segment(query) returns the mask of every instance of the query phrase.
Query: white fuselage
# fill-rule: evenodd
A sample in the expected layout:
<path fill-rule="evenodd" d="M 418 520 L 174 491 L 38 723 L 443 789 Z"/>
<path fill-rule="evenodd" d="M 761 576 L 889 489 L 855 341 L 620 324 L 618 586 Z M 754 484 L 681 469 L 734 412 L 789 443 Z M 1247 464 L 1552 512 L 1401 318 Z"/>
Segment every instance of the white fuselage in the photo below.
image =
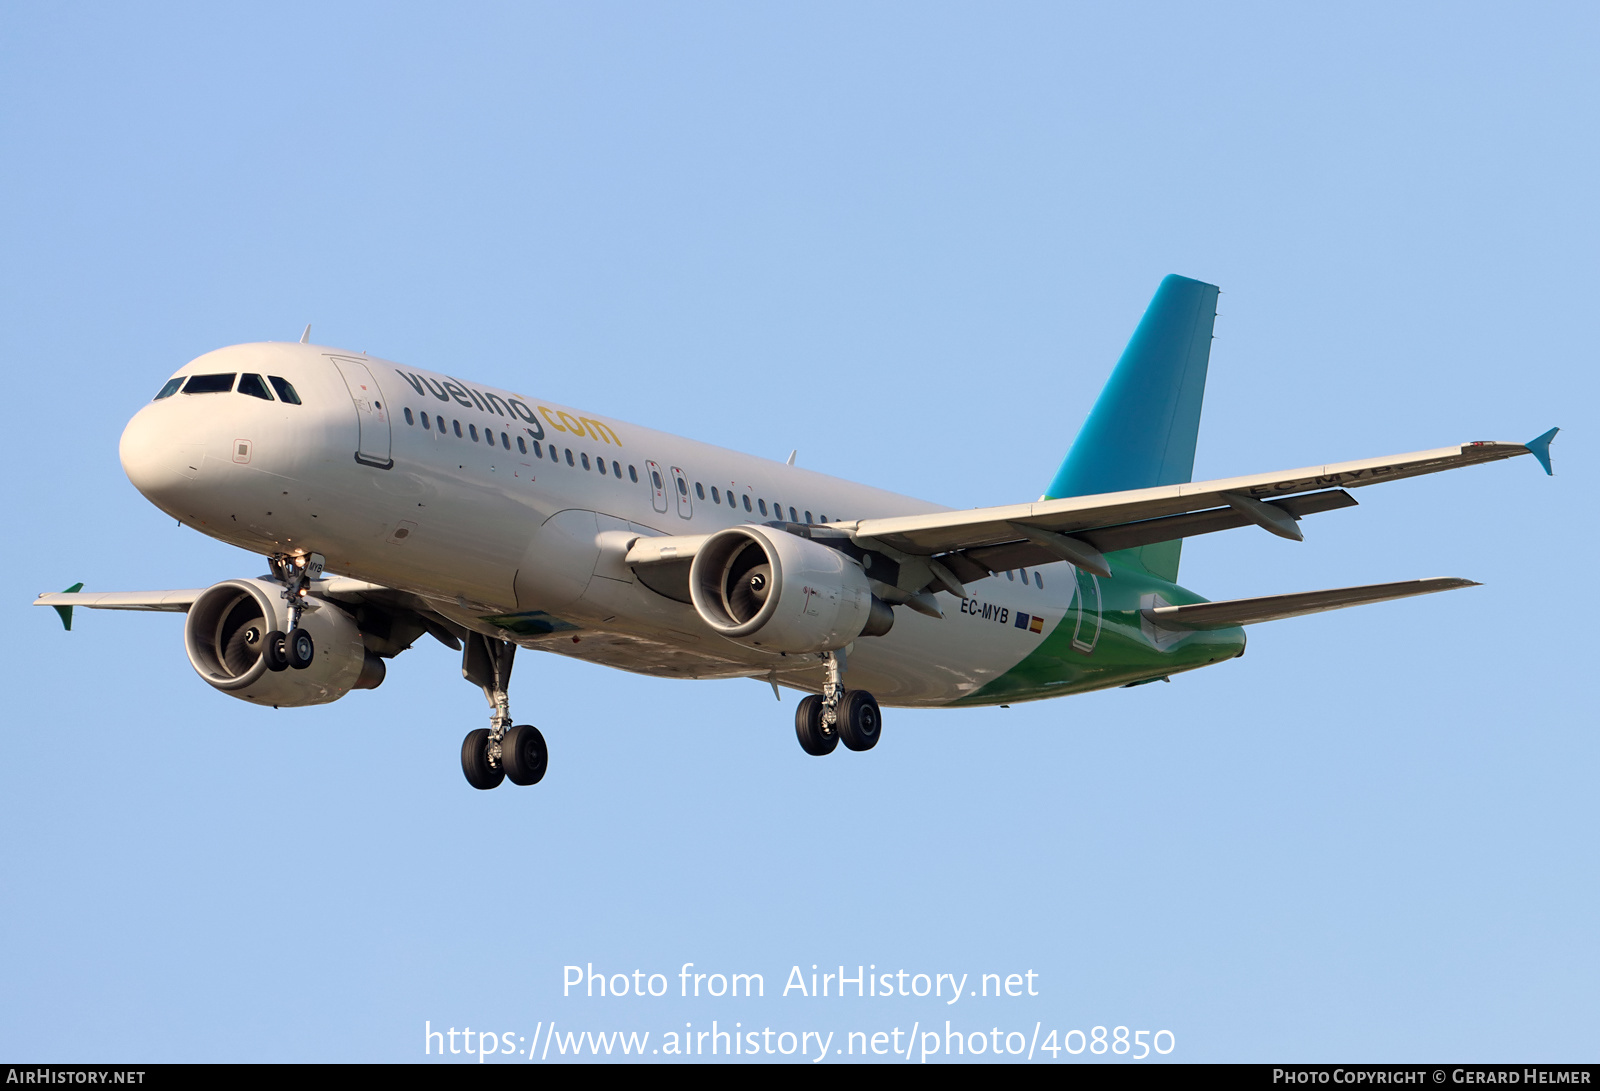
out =
<path fill-rule="evenodd" d="M 303 344 L 267 343 L 229 347 L 202 356 L 176 373 L 258 375 L 288 380 L 302 404 L 239 393 L 171 394 L 140 409 L 124 432 L 120 453 L 127 476 L 156 506 L 209 535 L 259 554 L 321 552 L 330 571 L 417 595 L 459 625 L 544 650 L 666 677 L 769 677 L 804 690 L 820 690 L 823 672 L 817 656 L 770 653 L 719 636 L 701 621 L 693 606 L 643 587 L 612 544 L 643 535 L 698 535 L 741 524 L 781 521 L 820 523 L 938 511 L 940 506 L 528 397 L 354 353 Z M 1032 653 L 1042 636 L 998 620 L 1021 612 L 1044 618 L 1046 635 L 1069 609 L 1075 585 L 1071 567 L 1059 564 L 971 585 L 975 606 L 941 594 L 942 621 L 901 608 L 888 635 L 857 640 L 849 656 L 850 680 L 890 705 L 943 705 L 968 697 Z"/>

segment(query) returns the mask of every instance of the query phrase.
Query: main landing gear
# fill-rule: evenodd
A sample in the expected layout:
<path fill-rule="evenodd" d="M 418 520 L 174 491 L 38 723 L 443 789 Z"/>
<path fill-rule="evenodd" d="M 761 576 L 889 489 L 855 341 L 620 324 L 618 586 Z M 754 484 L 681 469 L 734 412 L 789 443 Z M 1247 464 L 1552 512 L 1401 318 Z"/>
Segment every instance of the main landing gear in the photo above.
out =
<path fill-rule="evenodd" d="M 796 733 L 802 750 L 814 756 L 823 756 L 832 752 L 841 740 L 849 750 L 868 751 L 876 745 L 881 734 L 881 713 L 876 699 L 866 690 L 846 690 L 843 686 L 846 652 L 841 650 L 823 654 L 826 677 L 823 695 L 809 695 L 801 700 L 796 713 Z"/>
<path fill-rule="evenodd" d="M 516 785 L 527 786 L 539 783 L 548 767 L 548 749 L 542 733 L 531 725 L 512 726 L 507 691 L 516 647 L 514 643 L 485 636 L 476 632 L 468 634 L 463 659 L 463 677 L 482 688 L 491 707 L 490 726 L 469 732 L 463 743 L 461 754 L 462 770 L 469 784 L 480 790 L 494 789 L 506 778 Z"/>
<path fill-rule="evenodd" d="M 284 584 L 283 596 L 288 604 L 289 631 L 274 630 L 267 633 L 263 639 L 262 656 L 269 671 L 278 672 L 289 668 L 306 669 L 315 660 L 315 645 L 310 633 L 299 625 L 311 582 L 321 577 L 325 563 L 324 555 L 313 553 L 308 555 L 276 554 L 268 557 L 271 573 Z"/>

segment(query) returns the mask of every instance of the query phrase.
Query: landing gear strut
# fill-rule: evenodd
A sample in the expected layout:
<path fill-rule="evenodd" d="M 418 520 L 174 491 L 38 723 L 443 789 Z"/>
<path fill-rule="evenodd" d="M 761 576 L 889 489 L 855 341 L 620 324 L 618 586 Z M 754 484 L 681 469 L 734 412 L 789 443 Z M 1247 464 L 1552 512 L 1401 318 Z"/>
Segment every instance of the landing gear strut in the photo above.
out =
<path fill-rule="evenodd" d="M 463 677 L 482 688 L 491 708 L 490 727 L 473 730 L 464 739 L 461 756 L 463 772 L 470 785 L 481 790 L 495 789 L 505 778 L 524 786 L 536 784 L 543 778 L 548 766 L 548 749 L 542 733 L 531 725 L 512 726 L 507 693 L 516 646 L 513 642 L 488 637 L 475 632 L 468 635 L 463 658 Z"/>
<path fill-rule="evenodd" d="M 866 690 L 845 690 L 843 680 L 847 657 L 844 649 L 823 653 L 825 680 L 822 694 L 804 697 L 796 711 L 796 734 L 802 749 L 813 757 L 830 754 L 842 739 L 847 749 L 866 752 L 875 746 L 881 734 L 881 714 L 875 698 Z"/>
<path fill-rule="evenodd" d="M 286 668 L 305 669 L 315 660 L 315 645 L 310 633 L 300 626 L 300 622 L 310 584 L 322 576 L 326 558 L 318 552 L 306 555 L 275 554 L 267 558 L 273 575 L 285 585 L 283 595 L 288 605 L 289 633 L 275 630 L 266 634 L 262 655 L 269 670 L 280 671 Z"/>

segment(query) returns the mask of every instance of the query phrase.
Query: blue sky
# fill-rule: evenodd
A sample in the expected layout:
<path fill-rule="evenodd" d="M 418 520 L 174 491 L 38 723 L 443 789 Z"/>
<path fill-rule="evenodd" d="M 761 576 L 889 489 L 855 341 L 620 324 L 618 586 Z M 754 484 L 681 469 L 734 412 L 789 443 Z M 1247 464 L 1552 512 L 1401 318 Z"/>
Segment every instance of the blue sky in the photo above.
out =
<path fill-rule="evenodd" d="M 1575 1060 L 1597 1052 L 1596 759 L 1584 602 L 1594 561 L 1596 12 L 1592 6 L 526 5 L 13 8 L 0 35 L 0 345 L 8 384 L 0 665 L 9 698 L 0 747 L 0 1055 L 33 1060 L 416 1060 L 432 1027 L 668 1031 L 688 1024 L 847 1032 L 952 1023 L 969 1030 L 1169 1029 L 1181 1060 Z M 1562 429 L 1551 480 L 1527 459 L 1362 492 L 1360 508 L 1308 519 L 1303 545 L 1242 529 L 1189 544 L 1182 581 L 1212 599 L 1446 574 L 1482 580 L 1482 588 L 1257 627 L 1245 658 L 1160 685 L 1003 709 L 890 713 L 876 751 L 815 762 L 793 743 L 792 706 L 757 684 L 661 682 L 527 653 L 518 662 L 512 707 L 551 739 L 552 773 L 538 789 L 477 794 L 463 784 L 456 751 L 486 710 L 451 653 L 429 642 L 395 660 L 384 687 L 319 709 L 266 712 L 211 691 L 192 674 L 174 617 L 82 614 L 72 634 L 28 601 L 41 589 L 187 587 L 262 571 L 262 562 L 173 525 L 133 491 L 115 457 L 121 426 L 181 362 L 221 345 L 300 334 L 628 419 L 963 507 L 1033 499 L 1047 482 L 1157 283 L 1170 271 L 1223 287 L 1196 476 L 1220 476 Z M 1036 971 L 1040 995 L 955 1008 L 916 998 L 835 1002 L 775 996 L 793 965 L 972 974 Z M 561 997 L 563 965 L 667 973 L 675 993 L 660 999 Z M 765 975 L 768 997 L 746 1003 L 676 997 L 681 964 Z"/>

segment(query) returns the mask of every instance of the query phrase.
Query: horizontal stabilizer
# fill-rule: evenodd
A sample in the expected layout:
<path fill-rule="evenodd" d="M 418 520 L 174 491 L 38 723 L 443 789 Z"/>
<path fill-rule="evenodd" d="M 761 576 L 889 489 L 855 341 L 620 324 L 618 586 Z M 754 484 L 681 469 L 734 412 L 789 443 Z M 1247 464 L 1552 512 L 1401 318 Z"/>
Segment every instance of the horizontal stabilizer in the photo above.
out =
<path fill-rule="evenodd" d="M 1359 605 L 1479 585 L 1474 581 L 1458 578 L 1431 578 L 1407 581 L 1324 590 L 1292 594 L 1183 605 L 1159 606 L 1140 611 L 1153 624 L 1166 629 L 1206 630 L 1251 624 Z"/>

